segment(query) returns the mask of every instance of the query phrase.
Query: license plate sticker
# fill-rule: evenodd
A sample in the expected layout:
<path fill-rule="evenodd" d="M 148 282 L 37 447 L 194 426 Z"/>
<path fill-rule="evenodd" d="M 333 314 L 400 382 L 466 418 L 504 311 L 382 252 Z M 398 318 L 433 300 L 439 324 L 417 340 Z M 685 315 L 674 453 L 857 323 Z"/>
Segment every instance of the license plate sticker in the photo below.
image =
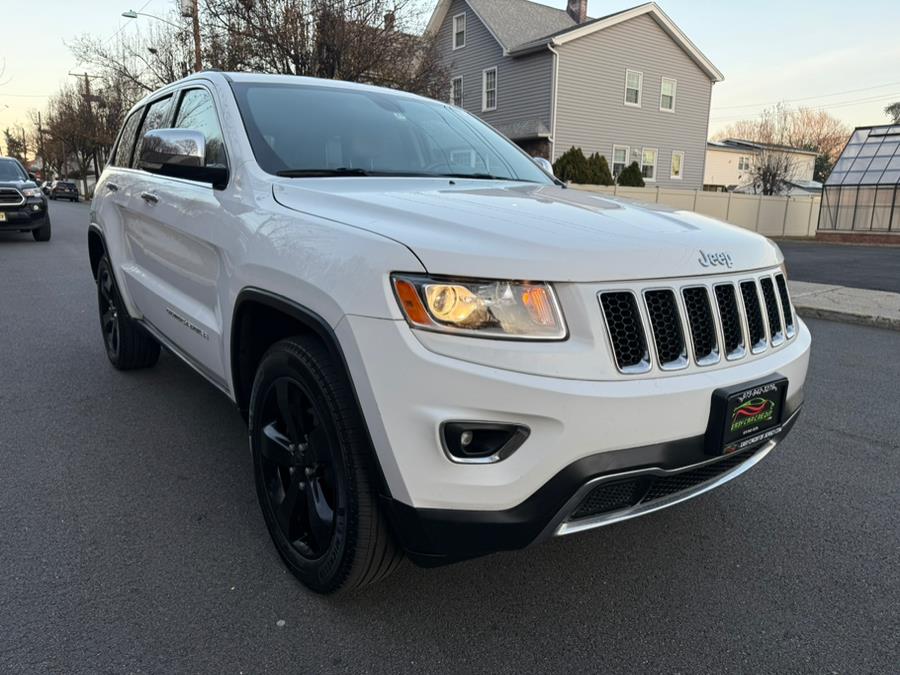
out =
<path fill-rule="evenodd" d="M 731 453 L 764 442 L 777 433 L 784 419 L 784 408 L 788 382 L 785 378 L 777 376 L 769 380 L 718 390 L 714 394 L 707 440 L 708 451 L 713 454 Z"/>

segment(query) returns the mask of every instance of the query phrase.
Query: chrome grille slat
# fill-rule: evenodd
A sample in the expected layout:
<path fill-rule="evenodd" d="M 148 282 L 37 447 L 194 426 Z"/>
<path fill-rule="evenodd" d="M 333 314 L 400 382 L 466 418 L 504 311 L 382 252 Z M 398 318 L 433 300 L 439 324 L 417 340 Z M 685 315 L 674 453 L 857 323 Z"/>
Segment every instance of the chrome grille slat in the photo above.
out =
<path fill-rule="evenodd" d="M 744 311 L 747 323 L 751 352 L 755 354 L 764 351 L 767 346 L 767 341 L 761 305 L 757 288 L 757 284 L 755 280 L 740 282 L 741 293 L 744 306 Z"/>
<path fill-rule="evenodd" d="M 787 286 L 786 280 L 783 274 L 776 274 L 776 281 L 781 301 L 785 329 L 785 333 L 788 339 L 792 338 L 796 332 L 793 312 Z"/>
<path fill-rule="evenodd" d="M 698 365 L 703 366 L 715 364 L 720 360 L 715 321 L 706 286 L 693 286 L 682 289 L 682 293 L 689 325 L 694 359 Z"/>
<path fill-rule="evenodd" d="M 630 291 L 612 291 L 600 293 L 600 302 L 603 310 L 607 331 L 612 347 L 618 369 L 624 374 L 634 374 L 648 372 L 651 367 L 643 321 L 635 295 Z"/>
<path fill-rule="evenodd" d="M 727 360 L 737 360 L 746 355 L 746 348 L 740 310 L 738 304 L 733 283 L 718 284 L 714 287 L 720 323 L 723 331 L 723 346 Z"/>
<path fill-rule="evenodd" d="M 653 289 L 644 291 L 644 298 L 647 310 L 659 367 L 664 370 L 674 370 L 688 367 L 688 357 L 681 315 L 674 290 L 668 289 Z"/>
<path fill-rule="evenodd" d="M 782 326 L 781 310 L 775 292 L 773 280 L 768 275 L 759 279 L 765 304 L 767 322 L 771 344 L 777 346 L 784 342 L 785 337 Z"/>

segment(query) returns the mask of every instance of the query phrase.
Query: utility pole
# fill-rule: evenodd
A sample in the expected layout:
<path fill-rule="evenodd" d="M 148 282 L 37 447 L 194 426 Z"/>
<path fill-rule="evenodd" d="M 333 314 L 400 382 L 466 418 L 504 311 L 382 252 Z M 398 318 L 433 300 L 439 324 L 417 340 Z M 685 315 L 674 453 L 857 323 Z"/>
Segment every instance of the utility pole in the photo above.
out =
<path fill-rule="evenodd" d="M 83 97 L 90 111 L 92 132 L 96 130 L 96 121 L 91 103 L 100 98 L 91 94 L 90 79 L 100 79 L 100 76 L 90 76 L 87 72 L 81 73 L 71 73 L 70 71 L 69 76 L 84 77 L 84 92 Z M 97 157 L 97 145 L 95 137 L 92 144 L 92 158 L 94 171 L 95 183 L 99 180 L 99 167 Z M 88 196 L 87 176 L 82 176 L 85 197 Z"/>
<path fill-rule="evenodd" d="M 194 46 L 194 72 L 198 72 L 202 71 L 201 40 L 199 14 L 199 0 L 181 0 L 182 17 L 191 17 L 192 23 Z"/>
<path fill-rule="evenodd" d="M 47 162 L 45 153 L 44 134 L 42 123 L 42 115 L 40 110 L 37 114 L 38 118 L 38 134 L 39 152 L 41 159 L 41 176 L 43 181 L 47 181 Z"/>

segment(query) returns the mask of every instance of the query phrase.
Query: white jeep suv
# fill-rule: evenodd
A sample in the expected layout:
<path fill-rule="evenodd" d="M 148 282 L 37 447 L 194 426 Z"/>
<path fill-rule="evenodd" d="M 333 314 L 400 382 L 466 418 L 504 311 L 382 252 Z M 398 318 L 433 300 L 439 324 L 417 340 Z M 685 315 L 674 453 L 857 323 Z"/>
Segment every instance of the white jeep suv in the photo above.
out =
<path fill-rule="evenodd" d="M 248 420 L 256 489 L 271 537 L 290 571 L 320 593 L 361 586 L 386 576 L 405 554 L 421 565 L 438 565 L 602 526 L 669 506 L 725 483 L 760 461 L 786 433 L 801 409 L 811 336 L 791 306 L 780 249 L 762 237 L 690 212 L 666 210 L 566 188 L 506 139 L 459 108 L 417 96 L 361 85 L 294 77 L 205 72 L 170 85 L 145 98 L 129 113 L 92 202 L 89 247 L 106 350 L 113 365 L 122 370 L 153 366 L 163 345 L 231 398 Z"/>

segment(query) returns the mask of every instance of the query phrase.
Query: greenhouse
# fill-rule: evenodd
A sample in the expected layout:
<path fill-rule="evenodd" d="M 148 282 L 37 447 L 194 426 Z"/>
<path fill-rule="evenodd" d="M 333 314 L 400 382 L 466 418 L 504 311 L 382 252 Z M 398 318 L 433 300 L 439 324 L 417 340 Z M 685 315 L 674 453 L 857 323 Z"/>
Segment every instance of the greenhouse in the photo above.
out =
<path fill-rule="evenodd" d="M 900 125 L 885 125 L 856 129 L 844 149 L 824 187 L 818 227 L 819 231 L 846 231 L 879 233 L 900 232 Z"/>

